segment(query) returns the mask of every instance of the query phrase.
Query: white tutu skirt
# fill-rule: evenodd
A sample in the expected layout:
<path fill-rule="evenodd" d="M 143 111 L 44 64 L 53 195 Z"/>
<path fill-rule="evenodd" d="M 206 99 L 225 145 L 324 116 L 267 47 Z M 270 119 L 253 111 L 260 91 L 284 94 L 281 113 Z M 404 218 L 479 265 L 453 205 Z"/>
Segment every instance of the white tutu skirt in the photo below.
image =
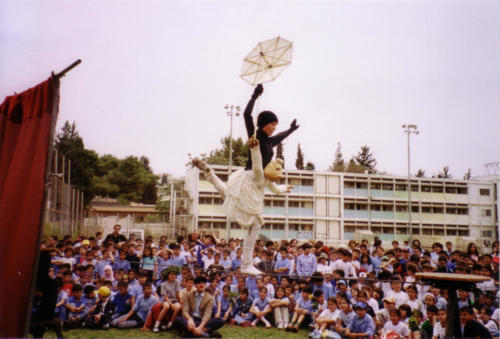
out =
<path fill-rule="evenodd" d="M 223 205 L 224 210 L 229 220 L 232 221 L 237 222 L 241 227 L 246 228 L 256 224 L 263 225 L 263 220 L 262 215 L 264 196 L 264 187 L 259 187 L 254 180 L 254 175 L 252 171 L 246 171 L 241 169 L 231 175 L 226 188 L 226 196 Z"/>

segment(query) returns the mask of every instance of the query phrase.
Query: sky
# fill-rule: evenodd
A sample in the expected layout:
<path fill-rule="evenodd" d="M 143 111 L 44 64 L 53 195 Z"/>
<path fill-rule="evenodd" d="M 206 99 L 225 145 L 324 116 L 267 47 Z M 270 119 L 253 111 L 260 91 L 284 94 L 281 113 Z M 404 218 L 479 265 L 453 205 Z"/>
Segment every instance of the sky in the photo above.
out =
<path fill-rule="evenodd" d="M 474 175 L 484 174 L 484 163 L 500 161 L 500 2 L 496 0 L 448 1 L 167 1 L 103 1 L 53 0 L 19 1 L 5 0 L 0 2 L 0 98 L 24 91 L 49 77 L 51 71 L 59 72 L 78 58 L 83 62 L 62 79 L 58 131 L 65 121 L 75 122 L 86 147 L 101 154 L 147 156 L 155 173 L 170 173 L 177 177 L 184 175 L 189 153 L 197 155 L 219 148 L 221 139 L 229 135 L 230 121 L 224 108 L 226 104 L 245 107 L 254 89 L 239 77 L 243 59 L 259 42 L 278 36 L 293 42 L 292 64 L 274 81 L 264 84 L 264 92 L 254 110 L 254 117 L 260 110 L 272 110 L 279 118 L 278 132 L 287 128 L 294 118 L 301 127 L 284 141 L 285 167 L 294 168 L 298 142 L 307 160 L 313 162 L 318 170 L 325 170 L 332 164 L 338 141 L 346 161 L 365 144 L 373 151 L 380 171 L 403 176 L 407 175 L 407 140 L 401 125 L 407 123 L 418 125 L 419 134 L 411 136 L 411 173 L 423 168 L 428 177 L 448 166 L 453 177 L 461 178 L 469 167 Z M 233 120 L 233 137 L 247 137 L 241 115 Z"/>

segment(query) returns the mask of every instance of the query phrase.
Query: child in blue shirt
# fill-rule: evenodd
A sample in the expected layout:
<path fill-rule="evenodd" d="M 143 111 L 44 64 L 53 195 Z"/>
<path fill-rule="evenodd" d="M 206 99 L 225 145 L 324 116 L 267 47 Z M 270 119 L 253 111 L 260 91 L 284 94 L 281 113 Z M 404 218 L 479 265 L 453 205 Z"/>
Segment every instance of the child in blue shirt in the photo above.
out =
<path fill-rule="evenodd" d="M 269 322 L 265 317 L 268 313 L 272 311 L 271 307 L 269 305 L 270 301 L 267 295 L 268 291 L 266 287 L 259 287 L 259 294 L 258 298 L 254 299 L 252 306 L 250 310 L 250 313 L 254 314 L 256 318 L 250 325 L 254 327 L 261 321 L 263 322 L 266 328 L 270 328 L 272 326 Z"/>
<path fill-rule="evenodd" d="M 241 288 L 239 296 L 236 300 L 236 304 L 233 315 L 234 315 L 233 320 L 230 322 L 233 324 L 237 324 L 246 327 L 250 326 L 253 315 L 250 313 L 250 309 L 252 306 L 252 299 L 249 298 L 249 293 L 247 288 Z"/>
<path fill-rule="evenodd" d="M 231 301 L 232 301 L 230 295 L 230 289 L 228 285 L 224 285 L 222 288 L 222 295 L 219 295 L 217 302 L 217 305 L 215 311 L 214 309 L 215 318 L 220 318 L 225 322 L 231 319 L 232 308 Z"/>
<path fill-rule="evenodd" d="M 83 290 L 80 284 L 75 284 L 72 288 L 72 296 L 68 300 L 66 307 L 69 313 L 68 318 L 65 322 L 65 328 L 74 328 L 80 325 L 85 315 L 85 304 L 82 297 L 83 293 Z"/>
<path fill-rule="evenodd" d="M 310 297 L 312 293 L 312 289 L 310 287 L 306 287 L 302 289 L 301 295 L 296 301 L 295 305 L 295 309 L 292 317 L 291 322 L 287 328 L 287 331 L 298 332 L 300 326 L 306 317 L 306 316 L 310 315 L 312 309 L 312 305 Z"/>

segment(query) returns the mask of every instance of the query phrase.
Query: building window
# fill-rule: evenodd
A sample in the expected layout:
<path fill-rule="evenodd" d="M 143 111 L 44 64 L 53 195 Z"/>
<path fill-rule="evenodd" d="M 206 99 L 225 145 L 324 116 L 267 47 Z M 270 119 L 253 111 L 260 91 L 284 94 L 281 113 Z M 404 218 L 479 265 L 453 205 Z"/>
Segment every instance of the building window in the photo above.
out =
<path fill-rule="evenodd" d="M 431 186 L 429 186 L 425 185 L 427 186 L 421 186 L 422 193 L 423 192 L 431 192 Z"/>
<path fill-rule="evenodd" d="M 418 213 L 419 211 L 419 207 L 417 206 L 412 206 L 411 211 L 412 209 L 412 213 Z"/>
<path fill-rule="evenodd" d="M 273 206 L 276 207 L 284 207 L 284 201 L 273 201 Z"/>
<path fill-rule="evenodd" d="M 396 206 L 396 212 L 406 212 L 408 211 L 408 207 L 406 206 Z"/>
<path fill-rule="evenodd" d="M 446 207 L 446 214 L 457 214 L 457 209 L 453 207 Z"/>
<path fill-rule="evenodd" d="M 459 236 L 469 236 L 469 230 L 458 230 Z"/>
<path fill-rule="evenodd" d="M 356 188 L 359 189 L 367 189 L 367 183 L 365 182 L 359 182 L 357 183 L 356 184 Z"/>
<path fill-rule="evenodd" d="M 491 238 L 492 236 L 492 231 L 490 230 L 486 231 L 483 231 L 482 233 L 482 237 L 485 238 Z"/>
<path fill-rule="evenodd" d="M 344 209 L 349 210 L 355 210 L 355 204 L 353 203 L 344 203 Z"/>
<path fill-rule="evenodd" d="M 432 213 L 432 208 L 428 206 L 422 206 L 422 213 Z"/>
<path fill-rule="evenodd" d="M 488 196 L 490 195 L 490 191 L 489 189 L 485 189 L 483 188 L 479 190 L 481 196 Z"/>
<path fill-rule="evenodd" d="M 457 230 L 453 229 L 447 229 L 446 231 L 446 235 L 449 236 L 456 236 L 457 232 Z"/>
<path fill-rule="evenodd" d="M 445 188 L 445 192 L 449 194 L 456 194 L 457 190 L 456 191 L 456 187 L 452 187 L 448 186 Z"/>
<path fill-rule="evenodd" d="M 391 211 L 392 213 L 393 209 L 393 206 L 391 205 L 383 205 L 382 208 L 383 211 Z"/>
<path fill-rule="evenodd" d="M 233 229 L 241 229 L 241 226 L 237 223 L 232 222 L 230 225 L 230 228 Z"/>
<path fill-rule="evenodd" d="M 388 190 L 392 191 L 393 189 L 393 185 L 391 184 L 383 184 L 382 187 L 383 190 Z"/>
<path fill-rule="evenodd" d="M 302 179 L 301 181 L 301 185 L 304 186 L 313 186 L 313 179 Z"/>
<path fill-rule="evenodd" d="M 407 185 L 403 184 L 396 184 L 395 189 L 397 191 L 406 191 L 407 189 Z"/>
<path fill-rule="evenodd" d="M 289 201 L 288 205 L 290 206 L 288 207 L 299 207 L 299 201 Z"/>
<path fill-rule="evenodd" d="M 346 181 L 344 183 L 344 188 L 355 188 L 355 184 L 354 182 Z"/>
<path fill-rule="evenodd" d="M 468 208 L 457 208 L 457 214 L 460 215 L 468 215 Z"/>
<path fill-rule="evenodd" d="M 214 198 L 214 204 L 222 205 L 223 203 L 223 202 L 222 198 Z"/>
<path fill-rule="evenodd" d="M 457 187 L 457 194 L 467 194 L 467 187 Z"/>
<path fill-rule="evenodd" d="M 491 215 L 491 209 L 482 209 L 481 212 L 481 216 L 484 217 L 490 217 Z"/>
<path fill-rule="evenodd" d="M 442 193 L 443 191 L 443 187 L 441 186 L 432 186 L 432 192 L 438 193 Z"/>
<path fill-rule="evenodd" d="M 199 204 L 212 204 L 212 200 L 211 198 L 203 197 L 199 197 Z"/>
<path fill-rule="evenodd" d="M 441 207 L 433 207 L 433 213 L 436 214 L 440 214 L 444 213 L 443 208 Z"/>

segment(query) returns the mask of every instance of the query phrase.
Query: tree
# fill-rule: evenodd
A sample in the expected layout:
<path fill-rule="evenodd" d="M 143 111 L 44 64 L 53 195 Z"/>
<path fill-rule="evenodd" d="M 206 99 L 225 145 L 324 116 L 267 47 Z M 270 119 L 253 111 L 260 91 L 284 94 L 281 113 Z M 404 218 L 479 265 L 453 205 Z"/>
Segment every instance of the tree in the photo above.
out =
<path fill-rule="evenodd" d="M 297 156 L 295 164 L 296 168 L 296 169 L 301 170 L 305 169 L 304 168 L 304 155 L 302 151 L 299 142 L 297 149 Z"/>
<path fill-rule="evenodd" d="M 358 165 L 362 166 L 367 169 L 373 172 L 375 172 L 375 167 L 377 163 L 372 152 L 371 154 L 369 146 L 365 145 L 361 146 L 360 150 L 356 156 L 354 156 L 354 160 L 356 161 Z"/>
<path fill-rule="evenodd" d="M 311 162 L 307 162 L 305 168 L 305 170 L 311 170 L 311 171 L 315 170 L 315 165 Z"/>
<path fill-rule="evenodd" d="M 364 173 L 366 169 L 364 166 L 360 165 L 352 158 L 349 161 L 346 171 L 346 172 L 355 173 Z"/>
<path fill-rule="evenodd" d="M 443 169 L 443 171 L 438 173 L 437 178 L 452 178 L 452 177 L 449 171 L 449 166 L 444 166 Z"/>
<path fill-rule="evenodd" d="M 77 131 L 75 121 L 71 124 L 67 121 L 66 121 L 60 132 L 56 136 L 55 147 L 60 155 L 64 155 L 66 160 L 71 160 L 71 166 L 70 174 L 71 178 L 71 184 L 75 186 L 84 193 L 84 204 L 87 205 L 93 198 L 95 194 L 94 187 L 92 180 L 97 168 L 98 160 L 98 156 L 95 151 L 85 149 L 83 140 L 79 135 Z M 62 169 L 62 157 L 56 160 L 60 161 L 57 168 Z"/>
<path fill-rule="evenodd" d="M 202 159 L 209 164 L 228 165 L 229 161 L 229 152 L 230 138 L 226 137 L 221 140 L 222 148 L 219 148 L 210 152 L 209 156 L 202 155 Z M 248 146 L 246 142 L 245 143 L 241 137 L 237 139 L 233 139 L 232 146 L 233 151 L 232 156 L 232 161 L 233 165 L 238 166 L 245 166 L 248 160 Z"/>
<path fill-rule="evenodd" d="M 277 149 L 276 158 L 282 159 L 283 161 L 283 167 L 284 169 L 284 165 L 285 161 L 283 151 L 283 147 L 282 143 L 280 143 L 277 145 Z"/>
<path fill-rule="evenodd" d="M 415 176 L 418 177 L 422 178 L 425 177 L 425 171 L 421 169 L 419 169 L 416 174 Z"/>
<path fill-rule="evenodd" d="M 341 144 L 339 141 L 337 144 L 337 148 L 335 154 L 335 158 L 333 163 L 329 168 L 330 171 L 340 172 L 344 172 L 345 170 L 345 164 L 341 150 Z"/>

